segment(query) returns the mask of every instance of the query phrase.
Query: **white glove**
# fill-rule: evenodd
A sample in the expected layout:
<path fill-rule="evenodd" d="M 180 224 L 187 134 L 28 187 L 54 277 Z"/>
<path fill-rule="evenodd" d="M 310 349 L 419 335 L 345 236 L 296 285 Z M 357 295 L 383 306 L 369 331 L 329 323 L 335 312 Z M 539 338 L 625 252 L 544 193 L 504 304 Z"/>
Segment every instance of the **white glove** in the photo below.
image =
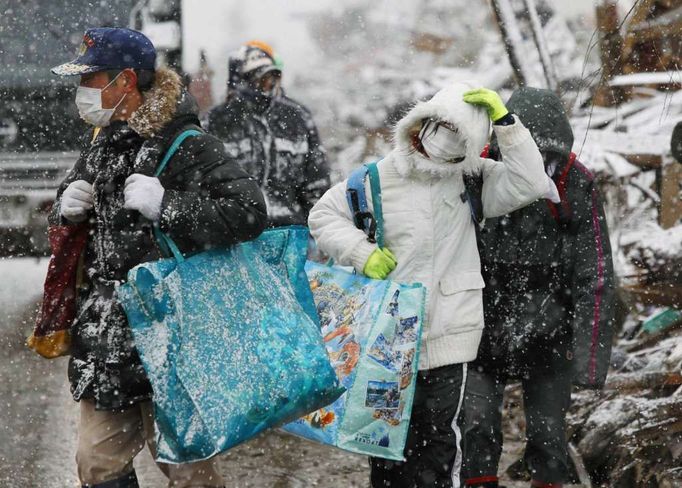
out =
<path fill-rule="evenodd" d="M 61 197 L 60 212 L 63 217 L 73 222 L 83 222 L 87 217 L 87 212 L 93 208 L 93 188 L 91 184 L 83 180 L 76 180 L 68 185 Z"/>
<path fill-rule="evenodd" d="M 156 222 L 160 218 L 162 202 L 165 191 L 158 178 L 151 177 L 136 173 L 128 177 L 125 182 L 124 195 L 124 208 L 139 211 L 143 216 L 152 221 Z"/>

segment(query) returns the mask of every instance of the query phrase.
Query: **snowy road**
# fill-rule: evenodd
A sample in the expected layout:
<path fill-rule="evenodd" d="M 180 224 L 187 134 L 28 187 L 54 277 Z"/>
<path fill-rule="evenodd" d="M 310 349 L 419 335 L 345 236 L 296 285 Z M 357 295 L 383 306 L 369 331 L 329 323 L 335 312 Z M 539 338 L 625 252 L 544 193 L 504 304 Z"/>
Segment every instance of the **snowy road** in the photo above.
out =
<path fill-rule="evenodd" d="M 0 451 L 0 487 L 29 488 L 61 488 L 78 486 L 74 462 L 76 439 L 77 405 L 70 397 L 66 374 L 67 358 L 47 361 L 25 348 L 24 343 L 31 329 L 47 264 L 45 259 L 0 259 Z M 228 487 L 260 487 L 291 488 L 317 486 L 365 487 L 369 484 L 366 458 L 272 431 L 221 456 L 220 467 Z M 146 449 L 135 462 L 141 487 L 164 487 L 165 481 Z M 508 464 L 511 458 L 502 463 Z"/>
<path fill-rule="evenodd" d="M 47 263 L 46 259 L 0 259 L 1 286 L 0 291 L 0 440 L 0 486 L 55 488 L 78 487 L 74 461 L 76 438 L 77 404 L 71 400 L 66 375 L 66 359 L 44 360 L 27 349 L 24 342 L 31 329 Z M 367 486 L 367 462 L 365 458 L 275 432 L 263 436 L 232 450 L 221 458 L 220 466 L 228 487 L 252 487 Z M 135 462 L 142 487 L 165 487 L 164 479 L 146 450 Z"/>
<path fill-rule="evenodd" d="M 50 362 L 40 360 L 24 347 L 24 339 L 30 329 L 47 260 L 23 259 L 1 260 L 0 273 L 2 280 L 0 296 L 0 431 L 3 441 L 0 445 L 0 486 L 74 486 L 75 480 L 72 467 L 64 462 L 66 452 L 70 457 L 75 438 L 71 434 L 74 421 L 74 407 L 68 403 L 68 391 L 64 385 L 65 360 Z"/>

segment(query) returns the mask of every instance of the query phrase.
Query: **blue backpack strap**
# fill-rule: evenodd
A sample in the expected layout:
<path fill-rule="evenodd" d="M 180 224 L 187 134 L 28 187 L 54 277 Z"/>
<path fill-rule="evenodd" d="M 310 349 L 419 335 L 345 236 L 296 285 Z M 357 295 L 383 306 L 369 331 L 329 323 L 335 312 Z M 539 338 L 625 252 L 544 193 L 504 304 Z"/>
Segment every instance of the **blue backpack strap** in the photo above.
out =
<path fill-rule="evenodd" d="M 383 214 L 382 200 L 380 179 L 377 164 L 378 163 L 374 162 L 366 165 L 370 181 L 374 214 L 374 218 L 376 223 L 376 241 L 379 248 L 384 249 L 384 237 Z"/>
<path fill-rule="evenodd" d="M 353 219 L 355 226 L 368 234 L 368 240 L 373 243 L 375 242 L 381 247 L 383 247 L 383 220 L 381 196 L 380 182 L 376 162 L 365 164 L 354 170 L 347 180 L 346 197 Z M 372 194 L 374 213 L 370 212 L 365 189 L 365 181 L 368 174 L 370 178 L 370 186 Z"/>
<path fill-rule="evenodd" d="M 373 224 L 374 220 L 373 216 L 369 210 L 365 189 L 365 181 L 368 170 L 366 166 L 362 165 L 351 173 L 347 181 L 346 192 L 346 197 L 351 213 L 354 225 L 368 234 L 370 242 L 374 242 Z"/>
<path fill-rule="evenodd" d="M 183 142 L 189 137 L 201 135 L 201 131 L 194 129 L 188 129 L 179 134 L 170 146 L 155 172 L 156 177 L 160 176 L 165 169 L 169 161 L 175 154 Z M 184 261 L 184 257 L 175 242 L 166 234 L 160 230 L 158 224 L 155 224 L 153 228 L 154 235 L 159 245 L 166 254 L 172 254 L 178 262 Z"/>

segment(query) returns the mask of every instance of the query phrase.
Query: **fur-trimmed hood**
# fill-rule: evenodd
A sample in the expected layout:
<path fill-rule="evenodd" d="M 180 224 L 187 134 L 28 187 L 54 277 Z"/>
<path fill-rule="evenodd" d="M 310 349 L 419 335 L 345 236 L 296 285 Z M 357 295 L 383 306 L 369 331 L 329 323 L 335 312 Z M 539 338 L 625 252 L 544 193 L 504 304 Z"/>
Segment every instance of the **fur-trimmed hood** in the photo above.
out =
<path fill-rule="evenodd" d="M 398 172 L 404 176 L 412 172 L 430 177 L 445 177 L 463 173 L 475 173 L 481 165 L 480 154 L 488 140 L 490 133 L 490 125 L 489 118 L 485 109 L 463 102 L 463 94 L 467 91 L 481 86 L 473 82 L 457 82 L 439 91 L 429 101 L 417 103 L 397 124 L 394 130 L 394 145 L 393 158 Z M 435 163 L 416 151 L 413 145 L 413 141 L 420 131 L 422 122 L 426 117 L 446 121 L 456 126 L 467 140 L 467 152 L 465 160 L 458 164 Z"/>
<path fill-rule="evenodd" d="M 143 103 L 132 115 L 128 121 L 129 126 L 141 136 L 148 139 L 160 132 L 162 128 L 180 114 L 198 114 L 198 107 L 195 101 L 183 87 L 180 76 L 175 72 L 166 68 L 156 70 L 154 85 L 145 93 Z"/>

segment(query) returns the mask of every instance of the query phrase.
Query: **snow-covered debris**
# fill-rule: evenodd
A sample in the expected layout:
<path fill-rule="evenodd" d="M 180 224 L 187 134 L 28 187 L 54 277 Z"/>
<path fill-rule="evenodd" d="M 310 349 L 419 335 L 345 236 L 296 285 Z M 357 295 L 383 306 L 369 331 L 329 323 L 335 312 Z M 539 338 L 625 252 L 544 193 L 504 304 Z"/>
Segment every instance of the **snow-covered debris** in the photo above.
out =
<path fill-rule="evenodd" d="M 668 71 L 664 72 L 652 72 L 636 73 L 625 75 L 620 75 L 613 78 L 609 83 L 610 86 L 629 86 L 636 85 L 659 84 L 665 84 L 682 83 L 682 71 Z"/>

